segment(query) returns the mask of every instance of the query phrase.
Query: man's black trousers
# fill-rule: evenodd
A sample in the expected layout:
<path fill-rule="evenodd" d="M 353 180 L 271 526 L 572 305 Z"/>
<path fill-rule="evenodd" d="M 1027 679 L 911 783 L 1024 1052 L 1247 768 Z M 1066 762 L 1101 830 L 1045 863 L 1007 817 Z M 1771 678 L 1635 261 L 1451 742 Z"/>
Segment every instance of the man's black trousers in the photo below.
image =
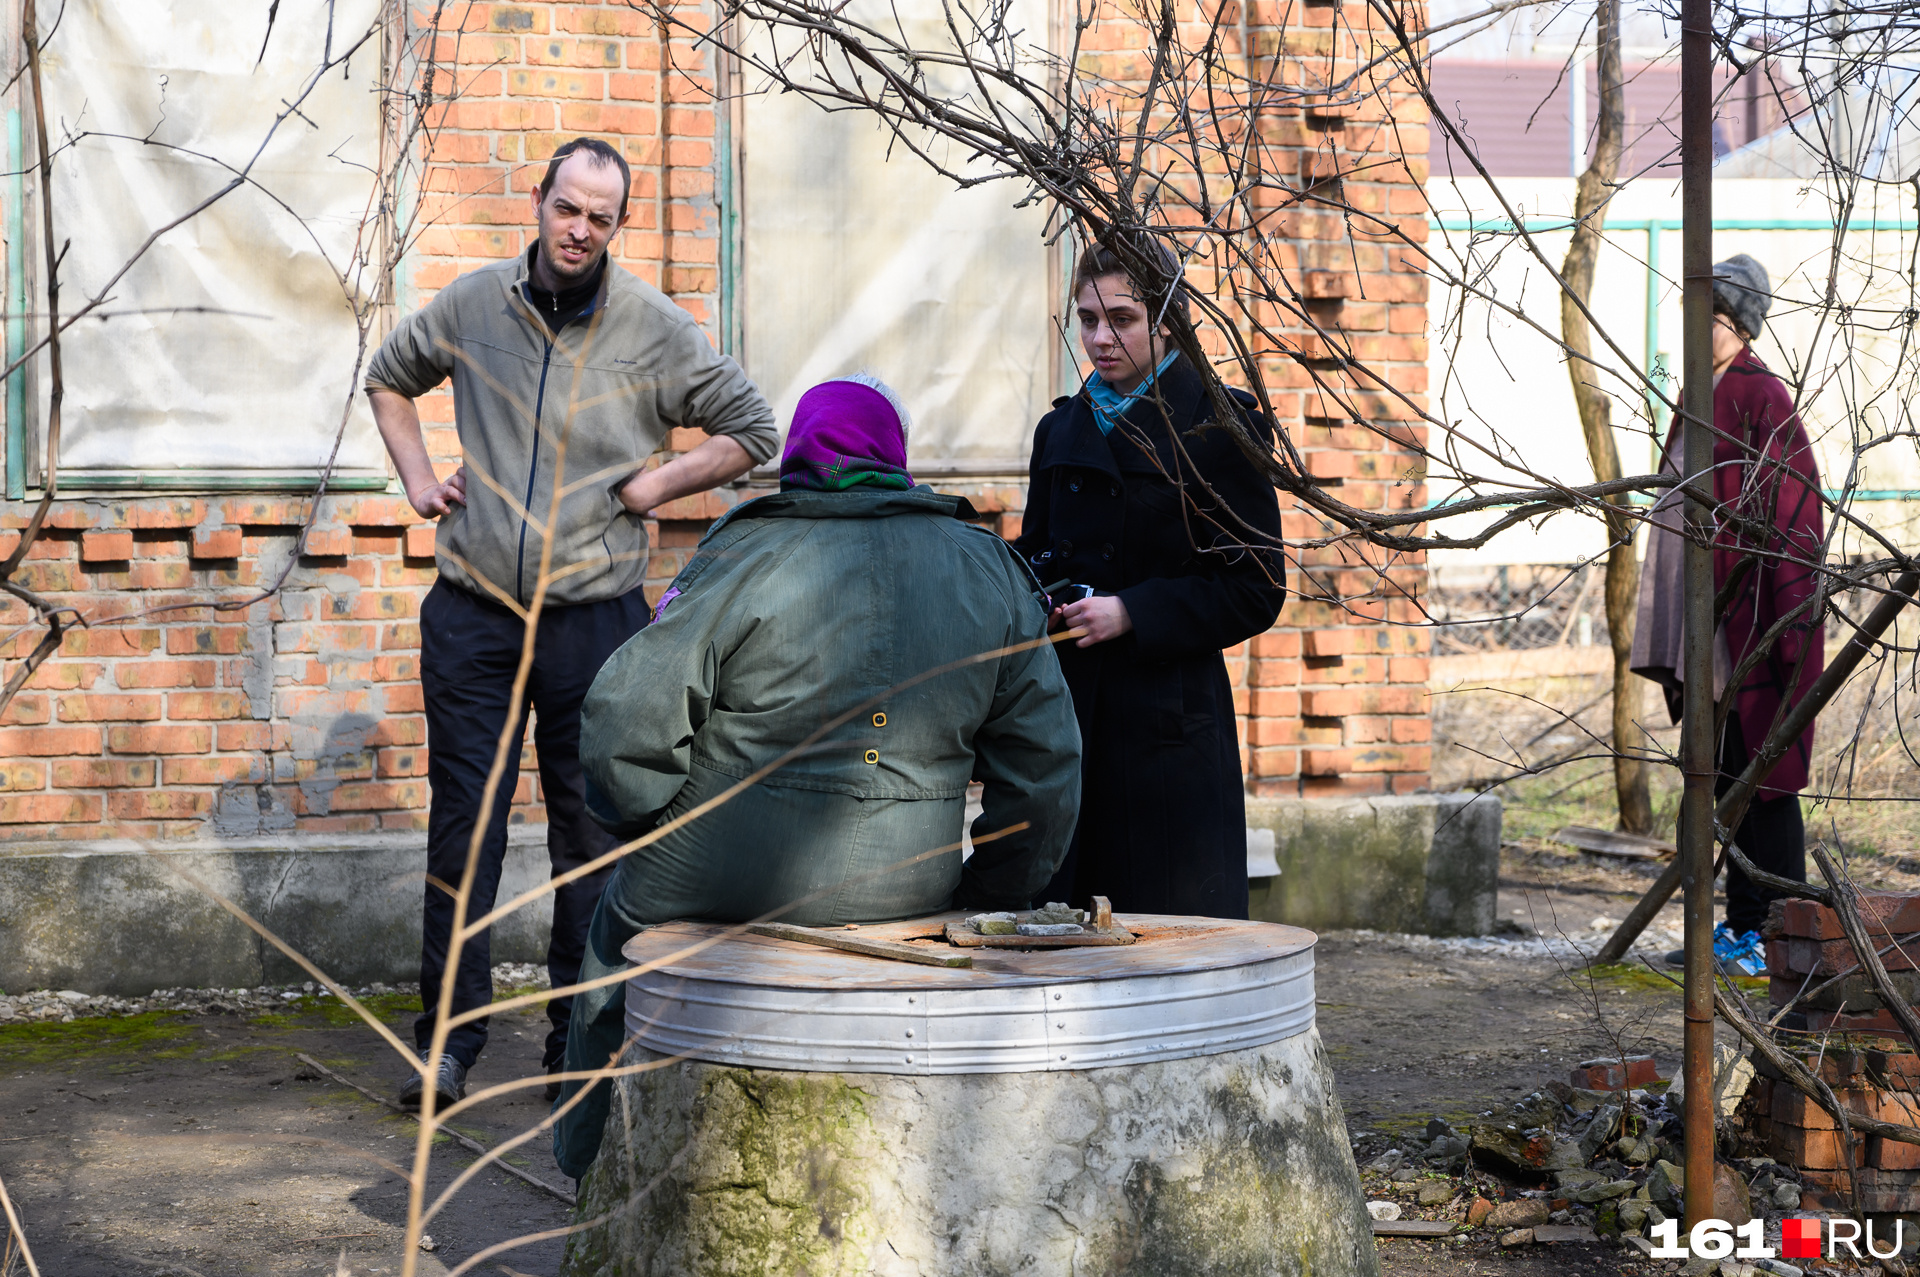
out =
<path fill-rule="evenodd" d="M 431 1037 L 452 933 L 454 901 L 447 889 L 460 884 L 500 736 L 511 718 L 514 742 L 493 803 L 479 857 L 467 917 L 471 921 L 494 908 L 505 853 L 509 810 L 516 787 L 527 706 L 531 705 L 552 872 L 556 875 L 597 858 L 618 843 L 586 815 L 579 749 L 580 706 L 597 672 L 613 652 L 648 623 L 649 609 L 641 589 L 607 601 L 543 609 L 535 641 L 534 658 L 522 705 L 512 705 L 514 680 L 525 636 L 524 623 L 504 606 L 442 581 L 434 585 L 421 608 L 421 672 L 428 737 L 431 801 L 421 974 L 423 1013 L 415 1022 L 416 1043 L 423 1049 Z M 612 866 L 552 892 L 553 920 L 547 967 L 554 987 L 576 982 L 593 911 Z M 453 979 L 452 1007 L 456 1013 L 490 1004 L 492 998 L 490 938 L 484 932 L 465 943 Z M 486 1042 L 489 1022 L 483 1018 L 456 1027 L 448 1036 L 447 1053 L 471 1069 Z M 549 1001 L 550 1030 L 542 1062 L 551 1071 L 564 1057 L 571 998 Z"/>

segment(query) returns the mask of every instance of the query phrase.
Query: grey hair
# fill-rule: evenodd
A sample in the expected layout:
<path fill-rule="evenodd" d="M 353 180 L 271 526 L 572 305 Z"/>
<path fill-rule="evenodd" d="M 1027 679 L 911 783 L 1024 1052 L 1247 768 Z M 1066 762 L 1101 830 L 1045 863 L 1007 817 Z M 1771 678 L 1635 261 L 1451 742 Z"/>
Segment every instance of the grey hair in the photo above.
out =
<path fill-rule="evenodd" d="M 904 443 L 909 440 L 911 425 L 910 413 L 896 391 L 871 371 L 863 369 L 852 374 L 831 380 L 862 385 L 874 390 L 884 397 L 894 409 L 898 418 Z"/>

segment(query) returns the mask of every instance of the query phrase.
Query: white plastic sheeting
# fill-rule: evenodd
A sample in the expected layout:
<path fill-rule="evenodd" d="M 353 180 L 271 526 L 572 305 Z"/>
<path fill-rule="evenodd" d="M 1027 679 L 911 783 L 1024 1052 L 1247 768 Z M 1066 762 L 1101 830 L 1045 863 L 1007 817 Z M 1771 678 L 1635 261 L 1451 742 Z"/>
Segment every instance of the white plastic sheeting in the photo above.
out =
<path fill-rule="evenodd" d="M 1755 352 L 1777 373 L 1806 378 L 1800 407 L 1826 488 L 1838 489 L 1851 477 L 1861 491 L 1891 494 L 1920 490 L 1920 451 L 1896 436 L 1905 408 L 1898 368 L 1906 338 L 1898 325 L 1885 329 L 1869 316 L 1897 314 L 1904 303 L 1903 271 L 1916 245 L 1914 230 L 1853 230 L 1834 278 L 1836 296 L 1855 309 L 1856 320 L 1842 325 L 1819 306 L 1833 261 L 1832 205 L 1819 184 L 1803 179 L 1733 180 L 1716 176 L 1714 202 L 1720 216 L 1746 225 L 1715 229 L 1714 259 L 1747 252 L 1767 267 L 1776 298 Z M 1459 457 L 1459 468 L 1523 487 L 1546 481 L 1579 485 L 1593 481 L 1554 318 L 1542 334 L 1522 319 L 1470 300 L 1462 323 L 1443 328 L 1459 307 L 1458 293 L 1436 287 L 1432 304 L 1432 411 L 1458 428 L 1446 450 Z M 1613 197 L 1591 305 L 1600 323 L 1636 366 L 1647 360 L 1648 221 L 1662 223 L 1661 277 L 1654 282 L 1656 350 L 1669 370 L 1679 364 L 1682 318 L 1679 279 L 1681 213 L 1677 186 L 1663 181 L 1634 183 Z M 1442 568 L 1504 563 L 1572 563 L 1606 551 L 1605 528 L 1594 518 L 1559 514 L 1504 533 L 1490 550 L 1435 550 L 1429 561 Z M 1482 242 L 1470 268 L 1483 287 L 1535 319 L 1556 314 L 1557 287 L 1540 265 L 1510 246 L 1490 266 Z M 1609 375 L 1615 398 L 1612 419 L 1625 474 L 1650 473 L 1658 464 L 1658 439 L 1650 431 L 1628 378 Z M 1463 217 L 1502 226 L 1508 213 L 1478 178 L 1429 184 L 1435 213 L 1457 226 Z M 1532 217 L 1564 226 L 1574 202 L 1573 178 L 1500 179 L 1505 198 Z M 1858 501 L 1852 512 L 1902 545 L 1920 543 L 1920 502 L 1892 496 Z M 1853 216 L 1861 222 L 1911 223 L 1911 193 L 1885 186 L 1865 189 Z M 1429 249 L 1458 272 L 1470 237 L 1458 230 L 1436 233 Z M 1447 467 L 1435 462 L 1427 479 L 1431 501 L 1456 499 Z M 1571 237 L 1563 230 L 1535 233 L 1547 261 L 1559 262 Z M 1449 532 L 1463 536 L 1497 517 L 1497 512 L 1449 520 Z M 1842 529 L 1835 553 L 1852 553 L 1856 534 Z M 1874 436 L 1893 441 L 1855 456 L 1855 446 Z M 1619 368 L 1618 356 L 1603 347 L 1596 355 L 1604 367 Z"/>
<path fill-rule="evenodd" d="M 913 416 L 909 464 L 1000 465 L 1024 473 L 1034 425 L 1056 392 L 1048 383 L 1049 344 L 1053 339 L 1043 212 L 1015 207 L 1025 189 L 1002 180 L 962 190 L 893 138 L 870 112 L 828 111 L 799 94 L 768 90 L 764 76 L 749 67 L 745 74 L 743 158 L 744 338 L 746 368 L 770 399 L 783 431 L 802 392 L 821 380 L 866 368 L 897 388 Z M 883 6 L 855 4 L 853 15 L 899 31 L 918 48 L 951 46 L 941 6 L 931 0 Z M 1039 0 L 1014 0 L 1007 20 L 1034 75 L 1047 38 L 1045 8 Z M 935 138 L 921 141 L 957 167 L 967 157 Z"/>
<path fill-rule="evenodd" d="M 1916 119 L 1916 107 L 1920 107 L 1920 68 L 1881 65 L 1863 68 L 1858 79 L 1828 93 L 1811 111 L 1714 161 L 1714 179 L 1798 179 L 1817 182 L 1838 170 L 1877 183 L 1905 183 L 1920 175 L 1920 119 Z"/>
<path fill-rule="evenodd" d="M 336 53 L 356 41 L 378 17 L 379 0 L 283 0 L 260 66 L 267 7 L 222 0 L 71 0 L 41 7 L 42 26 L 55 29 L 44 66 L 48 121 L 56 156 L 53 183 L 55 238 L 72 241 L 61 268 L 63 310 L 69 312 L 102 289 L 149 235 L 214 192 L 260 151 L 250 174 L 263 190 L 242 187 L 165 236 L 113 288 L 108 321 L 77 324 L 64 337 L 66 397 L 60 469 L 90 471 L 313 471 L 325 462 L 348 403 L 354 406 L 339 460 L 343 472 L 383 473 L 384 454 L 353 375 L 358 330 L 335 269 L 349 262 L 379 166 L 381 39 L 366 41 L 345 69 L 333 68 L 267 141 L 274 117 L 308 87 L 330 38 Z M 44 435 L 45 375 L 34 425 Z"/>

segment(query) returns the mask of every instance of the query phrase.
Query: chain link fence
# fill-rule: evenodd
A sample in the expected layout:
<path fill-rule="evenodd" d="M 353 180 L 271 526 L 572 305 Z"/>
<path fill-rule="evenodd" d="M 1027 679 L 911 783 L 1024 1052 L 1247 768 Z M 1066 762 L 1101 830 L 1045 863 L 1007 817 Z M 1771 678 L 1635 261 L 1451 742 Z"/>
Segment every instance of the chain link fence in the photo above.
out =
<path fill-rule="evenodd" d="M 1479 567 L 1436 567 L 1432 573 L 1427 600 L 1429 614 L 1436 627 L 1434 653 L 1440 655 L 1538 649 L 1565 646 L 1605 646 L 1610 642 L 1603 604 L 1604 563 L 1589 566 L 1534 564 Z"/>

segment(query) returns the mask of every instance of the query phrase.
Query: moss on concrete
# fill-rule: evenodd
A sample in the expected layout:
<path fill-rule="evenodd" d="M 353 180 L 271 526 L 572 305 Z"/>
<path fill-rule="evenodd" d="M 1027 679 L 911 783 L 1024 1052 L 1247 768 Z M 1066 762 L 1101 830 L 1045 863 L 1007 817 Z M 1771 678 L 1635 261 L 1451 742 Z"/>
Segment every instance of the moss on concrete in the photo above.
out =
<path fill-rule="evenodd" d="M 1590 968 L 1589 972 L 1600 984 L 1657 993 L 1679 999 L 1682 994 L 1679 971 L 1664 972 L 1653 970 L 1641 963 L 1617 963 Z M 1764 975 L 1752 977 L 1740 976 L 1733 977 L 1736 984 L 1747 994 L 1766 994 L 1769 986 L 1768 978 Z"/>
<path fill-rule="evenodd" d="M 1320 930 L 1352 928 L 1434 935 L 1483 935 L 1492 929 L 1497 892 L 1501 815 L 1499 800 L 1487 795 L 1433 794 L 1351 799 L 1251 799 L 1247 805 L 1248 826 L 1273 830 L 1280 876 L 1250 881 L 1250 917 Z"/>
<path fill-rule="evenodd" d="M 568 1254 L 569 1273 L 629 1272 L 623 1239 L 672 1237 L 697 1273 L 841 1273 L 846 1252 L 864 1250 L 865 1230 L 858 1222 L 868 1209 L 861 1152 L 874 1144 L 864 1093 L 842 1075 L 719 1069 L 705 1071 L 691 1095 L 690 1137 L 669 1151 L 634 1141 L 632 1105 L 615 1098 L 603 1148 L 618 1148 L 622 1156 L 602 1157 L 581 1187 L 582 1214 L 589 1218 L 614 1211 L 628 1218 L 583 1239 Z M 642 1186 L 665 1171 L 673 1180 L 650 1194 Z"/>
<path fill-rule="evenodd" d="M 217 1061 L 281 1047 L 270 1040 L 272 1036 L 318 1027 L 349 1028 L 365 1024 L 359 1015 L 334 998 L 313 996 L 287 1003 L 286 1009 L 248 1017 L 240 1023 L 260 1034 L 262 1041 L 210 1050 L 189 1019 L 192 1011 L 167 1009 L 129 1015 L 87 1016 L 68 1021 L 32 1020 L 0 1024 L 0 1065 L 36 1065 L 125 1054 L 145 1059 L 196 1058 Z M 393 992 L 360 1000 L 389 1025 L 408 1022 L 421 1009 L 417 995 Z M 339 1067 L 358 1067 L 358 1060 L 344 1058 L 329 1062 Z"/>
<path fill-rule="evenodd" d="M 1339 1220 L 1339 1207 L 1330 1212 L 1325 1180 L 1302 1172 L 1303 1164 L 1345 1161 L 1350 1155 L 1343 1138 L 1335 1147 L 1328 1124 L 1293 1116 L 1274 1118 L 1243 1076 L 1212 1092 L 1209 1103 L 1228 1131 L 1244 1133 L 1244 1139 L 1230 1137 L 1209 1159 L 1199 1177 L 1171 1180 L 1157 1161 L 1141 1160 L 1127 1178 L 1126 1193 L 1137 1227 L 1106 1255 L 1096 1254 L 1087 1271 L 1150 1274 L 1154 1277 L 1257 1277 L 1364 1272 L 1365 1257 L 1356 1258 L 1353 1219 Z M 1275 1259 L 1272 1238 L 1292 1235 L 1290 1253 Z"/>
<path fill-rule="evenodd" d="M 563 1270 L 567 1277 L 744 1277 L 756 1274 L 843 1277 L 882 1272 L 964 1273 L 986 1277 L 1045 1271 L 1088 1277 L 1306 1277 L 1377 1272 L 1371 1234 L 1324 1053 L 1311 1032 L 1267 1048 L 1121 1069 L 939 1077 L 775 1072 L 683 1061 L 623 1080 L 615 1093 L 600 1157 L 582 1185 L 580 1219 L 595 1223 L 572 1240 Z"/>

